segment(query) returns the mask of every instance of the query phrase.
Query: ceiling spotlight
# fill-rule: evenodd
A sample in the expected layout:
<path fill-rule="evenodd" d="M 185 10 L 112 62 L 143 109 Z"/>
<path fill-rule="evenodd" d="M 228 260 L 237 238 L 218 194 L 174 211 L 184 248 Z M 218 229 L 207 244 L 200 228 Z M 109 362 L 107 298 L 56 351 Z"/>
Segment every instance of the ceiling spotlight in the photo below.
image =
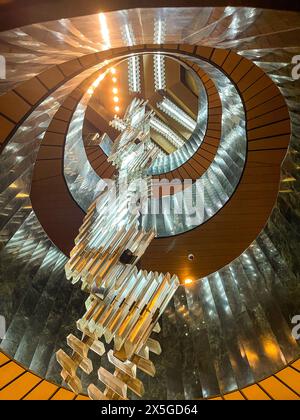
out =
<path fill-rule="evenodd" d="M 111 68 L 111 70 L 110 68 L 111 74 L 115 75 L 116 73 L 116 69 L 115 68 Z"/>
<path fill-rule="evenodd" d="M 112 92 L 115 94 L 119 93 L 118 92 L 118 90 L 115 86 L 115 88 L 113 88 Z"/>
<path fill-rule="evenodd" d="M 104 13 L 100 13 L 98 16 L 100 27 L 101 34 L 104 42 L 105 49 L 109 49 L 111 47 L 109 30 L 108 27 L 106 17 Z"/>
<path fill-rule="evenodd" d="M 112 78 L 113 83 L 116 83 L 117 82 L 117 78 L 115 77 Z"/>
<path fill-rule="evenodd" d="M 115 103 L 118 103 L 119 101 L 119 99 L 116 95 L 113 99 Z"/>
<path fill-rule="evenodd" d="M 193 282 L 193 280 L 189 278 L 188 278 L 184 280 L 184 285 L 189 286 L 187 285 L 191 285 Z"/>
<path fill-rule="evenodd" d="M 119 113 L 120 112 L 120 108 L 121 107 L 117 106 L 114 108 L 116 113 Z"/>

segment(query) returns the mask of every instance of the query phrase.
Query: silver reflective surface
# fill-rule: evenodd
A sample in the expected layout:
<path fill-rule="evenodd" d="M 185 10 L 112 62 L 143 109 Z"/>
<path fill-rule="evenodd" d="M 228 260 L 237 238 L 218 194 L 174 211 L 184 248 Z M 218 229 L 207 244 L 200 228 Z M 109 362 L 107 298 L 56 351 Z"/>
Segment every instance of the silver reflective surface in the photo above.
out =
<path fill-rule="evenodd" d="M 97 174 L 92 167 L 86 155 L 82 132 L 85 114 L 91 95 L 88 89 L 78 104 L 72 117 L 66 137 L 64 155 L 64 174 L 67 185 L 72 196 L 79 206 L 86 212 L 88 208 L 97 196 L 102 191 L 106 184 Z M 95 71 L 97 67 L 100 76 L 101 64 L 88 73 L 96 72 Z M 106 76 L 104 72 L 102 76 Z"/>
<path fill-rule="evenodd" d="M 167 20 L 166 42 L 185 42 L 231 48 L 250 58 L 267 71 L 280 88 L 288 103 L 291 115 L 293 132 L 290 150 L 282 171 L 283 180 L 277 204 L 265 230 L 243 255 L 227 267 L 184 290 L 180 289 L 163 318 L 163 356 L 155 361 L 158 372 L 156 379 L 146 380 L 147 399 L 206 397 L 247 385 L 272 373 L 300 355 L 300 348 L 291 335 L 291 316 L 300 312 L 299 265 L 299 241 L 300 95 L 299 81 L 291 80 L 291 58 L 300 53 L 299 38 L 299 14 L 228 7 L 227 8 L 139 10 L 109 13 L 107 17 L 111 46 L 124 45 L 118 30 L 120 20 L 131 22 L 138 43 L 153 42 L 153 17 L 165 16 Z M 6 316 L 8 328 L 7 335 L 0 345 L 4 350 L 34 371 L 59 383 L 59 367 L 55 361 L 54 352 L 64 345 L 66 333 L 72 332 L 85 297 L 66 282 L 63 269 L 66 259 L 49 241 L 31 210 L 27 195 L 30 188 L 32 167 L 40 141 L 56 109 L 71 88 L 61 88 L 60 95 L 49 98 L 22 126 L 1 155 L 1 203 L 0 300 L 0 314 Z M 8 81 L 1 83 L 2 91 L 56 63 L 107 47 L 100 30 L 98 15 L 31 26 L 2 33 L 0 48 L 8 61 Z M 100 360 L 103 366 L 108 367 L 105 360 Z"/>
<path fill-rule="evenodd" d="M 218 212 L 229 200 L 237 187 L 243 172 L 246 159 L 247 145 L 247 140 L 245 122 L 245 111 L 240 97 L 235 87 L 223 73 L 209 64 L 201 60 L 193 60 L 207 73 L 214 82 L 220 95 L 222 106 L 222 126 L 220 146 L 212 163 L 204 174 L 192 186 L 169 197 L 164 197 L 160 199 L 152 199 L 151 206 L 162 209 L 170 207 L 170 212 L 163 211 L 158 214 L 148 214 L 143 217 L 143 227 L 155 226 L 159 237 L 173 236 L 190 230 L 206 222 Z M 189 196 L 193 204 L 192 207 L 197 208 L 198 212 L 195 218 L 191 218 L 190 210 L 184 206 L 182 214 L 176 214 L 176 208 L 180 207 L 182 203 L 186 203 L 185 195 Z M 177 154 L 184 153 L 184 146 L 166 158 L 171 163 L 175 158 L 175 168 Z M 186 142 L 187 153 L 190 157 L 192 147 L 191 142 Z M 191 138 L 192 142 L 198 135 L 198 129 L 196 129 Z M 197 202 L 198 195 L 202 193 L 203 199 Z M 180 159 L 184 162 L 188 157 L 184 156 Z M 199 115 L 200 121 L 202 112 L 200 106 Z"/>
<path fill-rule="evenodd" d="M 295 46 L 299 38 L 298 17 L 297 13 L 245 8 L 224 7 L 220 8 L 187 8 L 139 9 L 113 12 L 105 14 L 106 27 L 104 28 L 98 15 L 94 15 L 31 25 L 0 33 L 0 47 L 7 61 L 7 80 L 0 85 L 3 92 L 18 83 L 41 72 L 51 65 L 63 62 L 82 55 L 109 48 L 123 46 L 125 42 L 121 29 L 125 24 L 130 24 L 136 44 L 153 43 L 155 20 L 162 19 L 166 21 L 165 43 L 181 43 L 198 44 L 231 48 L 235 50 L 250 49 L 262 46 L 280 47 L 287 46 L 284 37 L 291 39 L 290 46 Z M 253 24 L 256 24 L 253 32 Z"/>
<path fill-rule="evenodd" d="M 149 171 L 151 175 L 160 175 L 174 170 L 181 166 L 186 162 L 194 155 L 201 145 L 203 141 L 207 127 L 208 105 L 207 95 L 203 85 L 199 77 L 196 77 L 199 98 L 198 101 L 198 113 L 196 126 L 190 138 L 186 141 L 184 145 L 169 155 L 157 158 Z"/>

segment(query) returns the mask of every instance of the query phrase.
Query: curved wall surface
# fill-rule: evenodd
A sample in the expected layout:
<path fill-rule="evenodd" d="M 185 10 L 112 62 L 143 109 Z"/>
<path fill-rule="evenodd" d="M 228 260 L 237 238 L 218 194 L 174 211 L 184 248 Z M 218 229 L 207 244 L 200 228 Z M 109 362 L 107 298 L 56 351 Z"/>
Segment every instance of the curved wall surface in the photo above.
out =
<path fill-rule="evenodd" d="M 0 32 L 0 48 L 7 61 L 7 78 L 0 86 L 0 167 L 0 295 L 0 315 L 5 316 L 7 330 L 1 346 L 0 372 L 5 379 L 0 384 L 0 399 L 12 390 L 22 399 L 40 391 L 46 380 L 53 381 L 45 398 L 60 397 L 73 399 L 74 395 L 61 388 L 60 369 L 55 360 L 55 350 L 66 347 L 65 338 L 68 333 L 76 334 L 75 322 L 82 311 L 85 296 L 65 279 L 64 266 L 84 213 L 70 192 L 64 176 L 64 146 L 74 113 L 101 61 L 123 58 L 129 53 L 160 52 L 186 60 L 202 78 L 209 97 L 209 123 L 206 135 L 207 142 L 188 166 L 190 172 L 205 174 L 213 164 L 222 141 L 222 134 L 229 132 L 228 121 L 222 132 L 220 117 L 226 110 L 221 104 L 223 84 L 205 63 L 210 63 L 229 78 L 242 99 L 246 119 L 247 141 L 247 159 L 241 180 L 226 205 L 222 206 L 221 186 L 213 174 L 216 188 L 210 192 L 210 201 L 216 214 L 201 226 L 184 234 L 156 240 L 142 261 L 144 268 L 178 272 L 182 278 L 193 276 L 196 281 L 189 287 L 180 287 L 162 319 L 162 332 L 159 337 L 164 353 L 154 361 L 157 367 L 157 377 L 144 379 L 147 399 L 185 399 L 218 397 L 224 399 L 280 398 L 299 399 L 299 385 L 299 342 L 292 335 L 292 317 L 300 312 L 299 261 L 299 146 L 300 82 L 292 77 L 292 58 L 300 53 L 299 13 L 236 7 L 137 9 L 107 13 L 108 26 L 111 31 L 111 45 L 107 52 L 99 28 L 98 14 L 46 22 L 38 7 L 33 17 L 40 23 Z M 164 45 L 153 45 L 153 20 L 164 13 L 168 28 Z M 136 32 L 137 46 L 127 48 L 118 29 L 125 20 Z M 113 171 L 100 151 L 95 176 L 103 177 Z M 237 170 L 223 151 L 214 170 Z M 81 172 L 74 185 L 88 198 L 89 189 Z M 179 169 L 168 177 L 186 176 L 186 168 Z M 108 367 L 107 359 L 93 360 L 94 365 Z M 186 257 L 189 253 L 196 255 L 192 264 Z M 85 386 L 92 379 L 82 376 Z M 7 359 L 8 355 L 21 365 Z M 23 380 L 28 377 L 27 389 Z M 87 161 L 94 157 L 87 153 Z"/>

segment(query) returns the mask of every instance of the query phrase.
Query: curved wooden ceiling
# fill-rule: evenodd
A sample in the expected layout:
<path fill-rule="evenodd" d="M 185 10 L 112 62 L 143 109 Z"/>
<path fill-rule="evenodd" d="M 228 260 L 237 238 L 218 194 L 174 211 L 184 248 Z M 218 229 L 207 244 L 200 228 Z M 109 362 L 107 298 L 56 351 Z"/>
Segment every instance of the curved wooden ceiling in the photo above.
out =
<path fill-rule="evenodd" d="M 218 270 L 240 255 L 258 235 L 266 223 L 275 203 L 278 191 L 281 164 L 286 152 L 290 138 L 290 122 L 287 107 L 279 90 L 267 75 L 250 61 L 230 51 L 210 48 L 176 44 L 160 46 L 160 50 L 168 54 L 181 54 L 194 56 L 210 62 L 218 67 L 230 78 L 237 88 L 243 100 L 247 119 L 248 149 L 247 164 L 241 181 L 232 199 L 218 214 L 203 225 L 191 231 L 176 237 L 156 239 L 147 251 L 142 261 L 142 267 L 151 270 L 176 272 L 182 279 L 188 276 L 200 278 Z M 86 87 L 83 85 L 69 95 L 52 121 L 41 147 L 36 164 L 32 186 L 31 197 L 36 214 L 52 241 L 67 254 L 73 246 L 73 241 L 81 224 L 84 214 L 72 198 L 64 180 L 62 164 L 64 139 L 71 116 Z M 34 108 L 39 103 L 53 90 L 75 75 L 95 64 L 106 59 L 120 57 L 132 52 L 153 52 L 158 50 L 156 45 L 146 45 L 112 50 L 90 55 L 56 66 L 20 85 L 15 89 L 0 97 L 0 114 L 1 122 L 0 141 L 5 144 L 17 127 Z M 195 256 L 194 262 L 190 262 L 186 256 L 192 252 Z"/>

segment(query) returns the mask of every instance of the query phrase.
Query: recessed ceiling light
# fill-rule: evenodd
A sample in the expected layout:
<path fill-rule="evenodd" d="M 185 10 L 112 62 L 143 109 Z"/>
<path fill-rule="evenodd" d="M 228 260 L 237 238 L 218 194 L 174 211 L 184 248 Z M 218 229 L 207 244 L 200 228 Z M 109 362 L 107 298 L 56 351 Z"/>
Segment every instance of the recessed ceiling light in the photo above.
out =
<path fill-rule="evenodd" d="M 189 278 L 186 278 L 184 281 L 184 285 L 189 285 L 193 283 L 193 280 Z"/>
<path fill-rule="evenodd" d="M 118 103 L 119 101 L 119 99 L 116 95 L 113 99 L 115 103 Z"/>

